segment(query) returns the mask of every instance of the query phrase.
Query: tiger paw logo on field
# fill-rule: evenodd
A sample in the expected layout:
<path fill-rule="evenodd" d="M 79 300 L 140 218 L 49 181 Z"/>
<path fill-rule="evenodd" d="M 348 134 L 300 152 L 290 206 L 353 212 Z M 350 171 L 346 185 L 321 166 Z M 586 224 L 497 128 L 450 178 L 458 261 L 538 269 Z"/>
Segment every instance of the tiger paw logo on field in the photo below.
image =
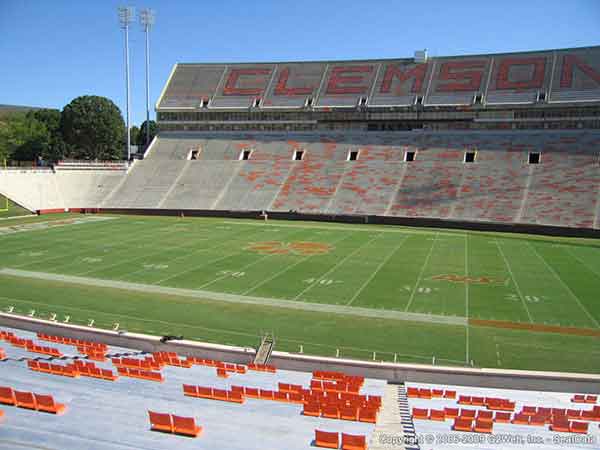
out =
<path fill-rule="evenodd" d="M 288 254 L 308 256 L 328 253 L 333 249 L 332 245 L 326 243 L 312 242 L 305 242 L 301 241 L 297 242 L 269 241 L 265 242 L 252 243 L 244 249 L 264 254 Z"/>
<path fill-rule="evenodd" d="M 446 281 L 456 283 L 482 284 L 499 284 L 505 281 L 497 278 L 484 276 L 478 277 L 471 277 L 463 275 L 451 274 L 434 275 L 429 279 L 437 281 Z"/>

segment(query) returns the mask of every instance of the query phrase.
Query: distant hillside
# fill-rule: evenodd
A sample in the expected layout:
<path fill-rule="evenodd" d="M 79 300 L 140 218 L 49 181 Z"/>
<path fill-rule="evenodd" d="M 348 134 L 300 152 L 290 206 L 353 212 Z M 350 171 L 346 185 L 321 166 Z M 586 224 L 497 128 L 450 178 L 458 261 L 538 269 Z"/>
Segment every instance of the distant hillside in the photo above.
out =
<path fill-rule="evenodd" d="M 31 110 L 44 109 L 40 107 L 26 106 L 18 105 L 4 105 L 0 104 L 0 119 L 14 113 L 20 112 L 24 113 Z"/>

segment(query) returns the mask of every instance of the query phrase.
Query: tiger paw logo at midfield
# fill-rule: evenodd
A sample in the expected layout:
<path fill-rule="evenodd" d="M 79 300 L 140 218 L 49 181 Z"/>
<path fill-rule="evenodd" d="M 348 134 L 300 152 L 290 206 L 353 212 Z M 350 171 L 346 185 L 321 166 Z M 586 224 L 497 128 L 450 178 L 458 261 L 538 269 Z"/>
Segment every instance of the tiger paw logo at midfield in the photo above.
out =
<path fill-rule="evenodd" d="M 307 256 L 323 254 L 329 253 L 333 249 L 332 245 L 326 243 L 312 242 L 305 242 L 301 241 L 297 242 L 268 241 L 264 242 L 252 243 L 244 249 L 263 254 L 289 254 Z"/>
<path fill-rule="evenodd" d="M 477 277 L 472 277 L 463 275 L 451 274 L 434 275 L 429 279 L 436 281 L 446 281 L 456 283 L 483 284 L 500 284 L 506 281 L 501 279 L 490 277 L 485 276 Z"/>

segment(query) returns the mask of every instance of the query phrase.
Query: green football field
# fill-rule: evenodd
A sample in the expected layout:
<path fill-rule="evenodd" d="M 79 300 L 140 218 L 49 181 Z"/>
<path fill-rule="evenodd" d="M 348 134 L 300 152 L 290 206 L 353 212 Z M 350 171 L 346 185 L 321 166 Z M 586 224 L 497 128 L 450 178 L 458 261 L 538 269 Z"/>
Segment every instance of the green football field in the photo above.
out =
<path fill-rule="evenodd" d="M 18 216 L 29 215 L 32 213 L 9 200 L 7 198 L 0 194 L 0 219 L 5 218 Z"/>
<path fill-rule="evenodd" d="M 120 329 L 158 334 L 181 334 L 191 339 L 256 347 L 265 331 L 275 334 L 276 350 L 376 360 L 600 373 L 600 240 L 492 233 L 323 223 L 168 217 L 59 215 L 0 221 L 0 308 L 44 318 L 57 313 L 57 319 L 109 328 L 118 322 Z"/>

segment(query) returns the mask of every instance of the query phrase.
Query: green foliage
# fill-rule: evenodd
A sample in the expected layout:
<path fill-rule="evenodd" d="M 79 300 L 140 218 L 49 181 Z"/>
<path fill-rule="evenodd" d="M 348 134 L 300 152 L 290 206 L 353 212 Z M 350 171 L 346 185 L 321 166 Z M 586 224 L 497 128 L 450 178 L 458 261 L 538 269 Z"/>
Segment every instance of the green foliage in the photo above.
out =
<path fill-rule="evenodd" d="M 140 150 L 144 150 L 149 144 L 157 133 L 157 125 L 155 121 L 151 120 L 149 122 L 149 128 L 150 134 L 148 142 L 146 142 L 146 129 L 148 126 L 148 122 L 146 121 L 143 122 L 140 128 L 139 136 L 137 141 L 131 141 L 136 143 Z"/>
<path fill-rule="evenodd" d="M 51 141 L 51 136 L 45 124 L 28 114 L 17 113 L 10 116 L 7 119 L 0 127 L 0 160 L 9 159 L 21 161 L 32 161 L 48 149 Z"/>
<path fill-rule="evenodd" d="M 137 126 L 135 126 L 135 125 L 131 127 L 130 132 L 130 137 L 131 145 L 138 145 L 137 143 L 139 138 L 140 130 Z"/>
<path fill-rule="evenodd" d="M 83 96 L 75 99 L 64 108 L 61 117 L 61 130 L 65 142 L 70 148 L 69 154 L 71 158 L 82 159 L 114 160 L 123 158 L 124 150 L 125 125 L 120 111 L 116 105 L 109 99 L 97 96 Z"/>

